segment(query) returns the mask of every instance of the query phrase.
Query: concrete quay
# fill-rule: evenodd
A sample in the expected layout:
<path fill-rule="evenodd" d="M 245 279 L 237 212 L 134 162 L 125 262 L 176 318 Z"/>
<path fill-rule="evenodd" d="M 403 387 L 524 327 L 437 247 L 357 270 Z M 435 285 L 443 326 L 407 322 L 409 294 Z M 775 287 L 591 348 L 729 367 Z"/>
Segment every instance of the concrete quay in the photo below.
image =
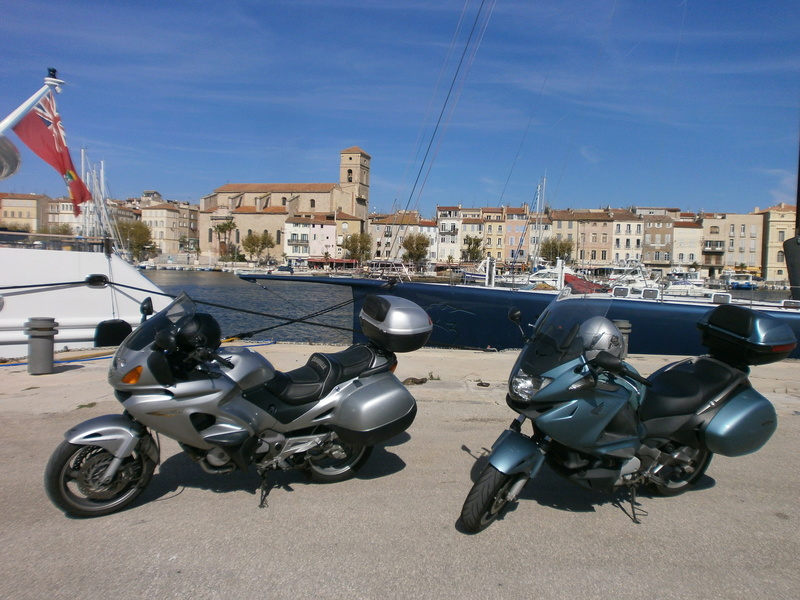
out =
<path fill-rule="evenodd" d="M 777 406 L 780 428 L 762 451 L 741 458 L 716 457 L 696 490 L 675 498 L 639 497 L 640 508 L 648 512 L 639 526 L 630 521 L 627 500 L 579 489 L 546 470 L 526 487 L 518 503 L 486 531 L 467 536 L 457 524 L 461 507 L 493 441 L 516 415 L 504 403 L 506 379 L 518 352 L 449 351 L 426 348 L 400 357 L 397 377 L 429 380 L 409 388 L 420 404 L 417 419 L 408 432 L 377 448 L 357 479 L 332 485 L 311 484 L 298 472 L 276 473 L 268 507 L 260 510 L 256 472 L 209 476 L 180 452 L 176 443 L 162 437 L 162 462 L 148 488 L 131 509 L 94 520 L 68 519 L 48 502 L 41 480 L 48 457 L 70 426 L 96 415 L 121 412 L 105 380 L 110 357 L 86 359 L 86 352 L 58 356 L 54 375 L 28 376 L 25 366 L 0 366 L 0 435 L 4 472 L 0 495 L 3 527 L 0 536 L 7 557 L 0 566 L 0 598 L 290 598 L 323 596 L 357 598 L 515 598 L 530 596 L 546 599 L 606 598 L 796 598 L 800 583 L 800 516 L 797 511 L 800 470 L 794 461 L 800 452 L 800 371 L 797 360 L 753 368 L 752 383 Z M 302 365 L 313 351 L 337 351 L 339 347 L 280 344 L 258 347 L 281 370 Z M 664 356 L 633 356 L 628 359 L 645 375 L 677 358 Z"/>

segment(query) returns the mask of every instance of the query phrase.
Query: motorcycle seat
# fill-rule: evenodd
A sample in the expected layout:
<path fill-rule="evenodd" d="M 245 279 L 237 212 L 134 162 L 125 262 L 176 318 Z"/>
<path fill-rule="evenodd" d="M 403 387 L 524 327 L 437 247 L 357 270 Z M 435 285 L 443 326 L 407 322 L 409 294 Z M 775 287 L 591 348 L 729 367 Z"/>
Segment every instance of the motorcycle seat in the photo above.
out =
<path fill-rule="evenodd" d="M 286 372 L 278 372 L 274 378 L 267 382 L 267 390 L 289 404 L 300 405 L 319 400 L 326 395 L 338 384 L 356 377 L 370 367 L 376 355 L 375 349 L 366 345 L 356 345 L 337 353 L 315 353 L 310 356 L 305 366 Z"/>
<path fill-rule="evenodd" d="M 643 421 L 658 418 L 693 414 L 707 402 L 739 382 L 744 374 L 731 366 L 706 356 L 691 358 L 666 366 L 649 377 L 652 387 L 648 388 L 640 408 L 640 416 Z"/>

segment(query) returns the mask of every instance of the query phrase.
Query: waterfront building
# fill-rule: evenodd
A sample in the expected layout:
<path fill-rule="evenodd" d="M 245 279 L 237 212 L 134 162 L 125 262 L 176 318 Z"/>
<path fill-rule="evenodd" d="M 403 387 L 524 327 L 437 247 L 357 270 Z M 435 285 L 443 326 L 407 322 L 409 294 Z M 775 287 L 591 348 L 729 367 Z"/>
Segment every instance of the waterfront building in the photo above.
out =
<path fill-rule="evenodd" d="M 141 219 L 150 229 L 153 245 L 161 254 L 166 256 L 168 262 L 185 262 L 178 259 L 176 255 L 186 255 L 181 257 L 188 262 L 190 255 L 196 252 L 198 245 L 198 227 L 199 207 L 185 202 L 163 202 L 159 204 L 143 203 L 140 209 Z"/>
<path fill-rule="evenodd" d="M 312 214 L 329 214 L 340 213 L 347 216 L 348 230 L 340 228 L 337 236 L 361 233 L 368 215 L 370 168 L 371 157 L 357 146 L 340 151 L 339 181 L 335 183 L 233 183 L 222 186 L 201 199 L 199 226 L 201 233 L 201 253 L 210 257 L 219 257 L 219 242 L 205 241 L 214 238 L 214 226 L 226 220 L 232 220 L 237 227 L 232 236 L 242 238 L 241 231 L 248 228 L 257 231 L 269 230 L 276 239 L 276 244 L 282 246 L 284 242 L 283 228 L 287 218 Z M 349 226 L 358 223 L 358 231 Z M 342 255 L 339 248 L 335 255 Z"/>
<path fill-rule="evenodd" d="M 704 231 L 703 266 L 711 278 L 719 276 L 725 270 L 732 271 L 736 270 L 747 271 L 757 275 L 763 270 L 761 262 L 762 246 L 762 231 L 764 224 L 763 214 L 701 213 L 698 217 Z"/>
<path fill-rule="evenodd" d="M 788 285 L 788 272 L 783 247 L 784 241 L 791 238 L 795 235 L 796 217 L 796 207 L 781 203 L 775 206 L 762 210 L 756 207 L 754 213 L 763 216 L 762 263 L 762 275 L 767 281 Z"/>
<path fill-rule="evenodd" d="M 674 227 L 674 221 L 670 216 L 654 214 L 649 214 L 643 217 L 644 236 L 642 246 L 642 263 L 651 270 L 658 270 L 664 273 L 668 273 L 673 265 Z"/>
<path fill-rule="evenodd" d="M 402 260 L 406 252 L 403 246 L 404 239 L 411 234 L 421 234 L 427 236 L 429 243 L 426 262 L 437 262 L 437 243 L 438 233 L 436 221 L 422 219 L 417 211 L 399 211 L 391 215 L 372 215 L 369 220 L 368 229 L 372 239 L 372 250 L 371 254 L 374 259 L 387 260 Z"/>
<path fill-rule="evenodd" d="M 438 241 L 437 248 L 438 254 L 437 258 L 440 263 L 457 262 L 461 260 L 464 237 L 461 228 L 462 217 L 461 210 L 461 205 L 457 206 L 437 206 L 436 212 L 438 228 Z"/>
<path fill-rule="evenodd" d="M 703 244 L 703 226 L 695 221 L 690 221 L 678 220 L 673 223 L 673 228 L 674 236 L 671 270 L 676 269 L 687 271 L 692 268 L 698 269 L 704 278 L 708 273 L 702 271 L 700 261 L 702 256 Z"/>
<path fill-rule="evenodd" d="M 504 244 L 504 255 L 510 263 L 514 263 L 515 269 L 525 269 L 529 266 L 528 261 L 531 254 L 529 239 L 526 229 L 528 222 L 528 208 L 526 204 L 521 207 L 504 207 L 504 213 L 505 223 L 504 227 L 505 231 Z"/>
<path fill-rule="evenodd" d="M 486 258 L 494 258 L 497 265 L 501 265 L 507 255 L 505 251 L 505 221 L 502 207 L 486 207 L 481 209 L 481 217 L 484 222 L 484 245 Z"/>
<path fill-rule="evenodd" d="M 0 193 L 0 213 L 2 217 L 2 226 L 35 232 L 47 223 L 46 211 L 51 200 L 48 196 L 37 194 Z"/>

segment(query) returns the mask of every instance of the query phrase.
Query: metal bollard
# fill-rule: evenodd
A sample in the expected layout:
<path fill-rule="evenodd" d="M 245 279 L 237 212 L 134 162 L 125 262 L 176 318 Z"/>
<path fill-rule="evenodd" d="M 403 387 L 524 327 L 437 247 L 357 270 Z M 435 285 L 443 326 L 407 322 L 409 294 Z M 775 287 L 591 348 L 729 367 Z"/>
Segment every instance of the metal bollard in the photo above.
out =
<path fill-rule="evenodd" d="M 57 333 L 58 324 L 53 317 L 32 317 L 25 324 L 28 337 L 28 373 L 32 375 L 49 374 L 54 372 L 54 338 Z"/>
<path fill-rule="evenodd" d="M 623 353 L 620 358 L 624 359 L 627 358 L 629 345 L 629 338 L 632 328 L 631 323 L 626 320 L 614 320 L 613 322 L 621 332 L 623 336 L 624 344 Z"/>

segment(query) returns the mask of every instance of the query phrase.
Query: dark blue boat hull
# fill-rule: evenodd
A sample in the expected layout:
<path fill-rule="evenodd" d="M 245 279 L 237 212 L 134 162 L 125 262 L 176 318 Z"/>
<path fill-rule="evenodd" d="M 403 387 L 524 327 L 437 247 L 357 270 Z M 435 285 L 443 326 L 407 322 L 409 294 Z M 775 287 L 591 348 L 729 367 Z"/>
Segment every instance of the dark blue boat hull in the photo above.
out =
<path fill-rule="evenodd" d="M 523 325 L 533 323 L 555 296 L 551 293 L 425 283 L 401 282 L 393 284 L 378 280 L 292 276 L 292 280 L 305 282 L 351 287 L 355 303 L 353 315 L 354 342 L 367 341 L 360 331 L 358 316 L 363 298 L 367 295 L 376 293 L 399 296 L 415 302 L 428 312 L 433 323 L 433 330 L 427 346 L 498 350 L 522 347 L 520 330 L 507 317 L 510 307 L 516 307 L 522 311 Z M 635 354 L 697 355 L 706 353 L 707 349 L 701 345 L 697 321 L 715 306 L 706 304 L 682 304 L 666 302 L 613 298 L 608 318 L 630 321 L 629 352 Z M 795 335 L 800 340 L 800 312 L 794 311 L 766 311 L 788 323 Z M 246 275 L 242 279 L 286 281 L 287 277 L 264 275 Z M 790 358 L 800 358 L 800 349 L 795 349 Z"/>

